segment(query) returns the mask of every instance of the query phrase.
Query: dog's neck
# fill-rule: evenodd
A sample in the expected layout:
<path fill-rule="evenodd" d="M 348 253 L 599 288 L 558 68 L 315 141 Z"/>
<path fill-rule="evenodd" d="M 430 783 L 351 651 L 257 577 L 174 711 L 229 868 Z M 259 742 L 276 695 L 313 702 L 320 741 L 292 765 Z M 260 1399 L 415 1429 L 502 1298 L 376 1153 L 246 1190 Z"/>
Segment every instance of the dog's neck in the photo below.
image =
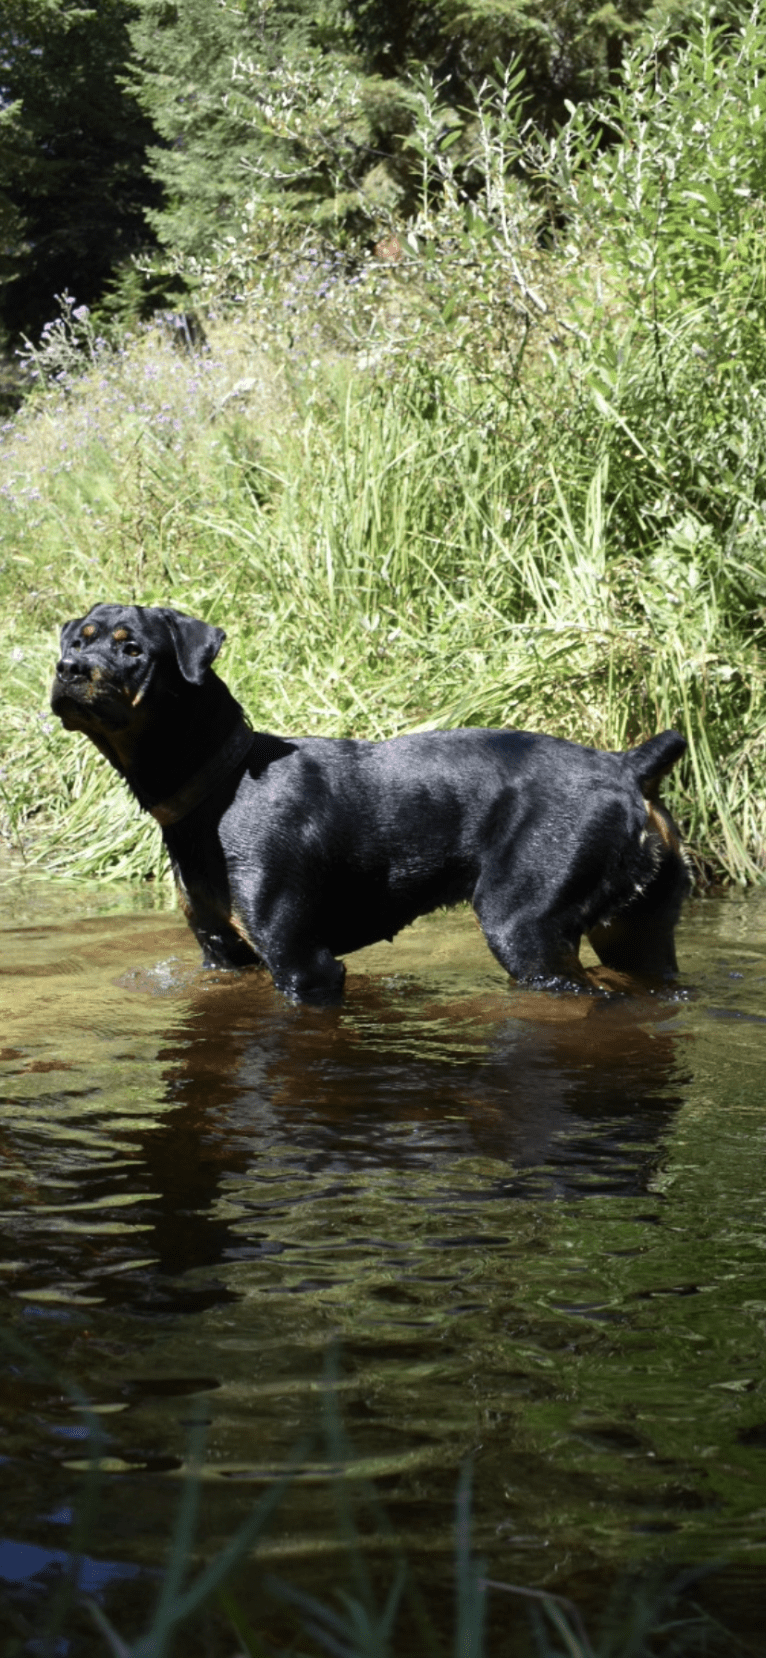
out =
<path fill-rule="evenodd" d="M 215 790 L 241 763 L 253 747 L 257 734 L 240 718 L 223 745 L 173 794 L 147 808 L 162 828 L 167 828 L 181 821 Z"/>
<path fill-rule="evenodd" d="M 142 808 L 152 813 L 163 826 L 179 821 L 228 776 L 243 759 L 254 735 L 244 723 L 241 707 L 223 682 L 209 669 L 202 687 L 184 685 L 177 697 L 164 697 L 162 721 L 150 720 L 127 757 L 111 754 L 105 746 L 102 750 L 121 773 Z"/>

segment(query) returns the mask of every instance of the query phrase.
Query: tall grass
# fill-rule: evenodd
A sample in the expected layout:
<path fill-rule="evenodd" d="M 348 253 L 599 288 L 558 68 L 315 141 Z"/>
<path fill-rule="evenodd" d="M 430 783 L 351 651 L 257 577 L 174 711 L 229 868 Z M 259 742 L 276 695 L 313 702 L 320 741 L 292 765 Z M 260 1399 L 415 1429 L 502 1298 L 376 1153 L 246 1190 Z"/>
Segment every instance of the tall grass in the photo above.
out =
<path fill-rule="evenodd" d="M 7 832 L 32 865 L 63 872 L 146 875 L 159 869 L 159 838 L 84 739 L 64 735 L 45 708 L 60 622 L 102 599 L 168 604 L 216 620 L 228 629 L 221 668 L 256 723 L 279 728 L 381 736 L 418 725 L 502 723 L 553 731 L 598 746 L 624 747 L 667 725 L 679 726 L 690 739 L 690 763 L 676 803 L 694 845 L 709 861 L 741 878 L 762 862 L 763 676 L 756 642 L 733 626 L 722 605 L 716 543 L 694 524 L 677 527 L 648 562 L 615 546 L 608 457 L 601 457 L 584 492 L 535 451 L 535 434 L 518 413 L 514 443 L 490 422 L 485 398 L 469 381 L 442 373 L 435 406 L 417 369 L 383 383 L 350 379 L 343 366 L 320 375 L 302 406 L 274 370 L 258 382 L 266 404 L 249 415 L 200 397 L 200 368 L 157 340 L 127 354 L 105 377 L 86 376 L 66 398 L 20 417 L 6 450 L 5 559 L 0 595 L 5 620 L 3 805 Z M 178 431 L 170 443 L 158 432 L 153 410 L 135 412 L 136 382 L 149 363 L 165 410 L 175 390 Z M 205 393 L 237 342 L 231 328 L 203 360 Z M 75 452 L 71 470 L 59 457 Z"/>
<path fill-rule="evenodd" d="M 102 599 L 171 604 L 223 624 L 229 636 L 219 665 L 256 725 L 378 737 L 424 725 L 511 723 L 606 747 L 625 747 L 668 725 L 684 731 L 690 755 L 669 793 L 700 863 L 739 881 L 760 878 L 766 865 L 766 705 L 763 674 L 766 340 L 761 320 L 764 123 L 755 119 L 766 65 L 766 36 L 756 20 L 735 37 L 703 25 L 680 57 L 657 41 L 627 65 L 625 88 L 608 110 L 577 116 L 548 149 L 525 130 L 511 74 L 484 88 L 458 148 L 439 148 L 436 93 L 422 88 L 423 199 L 397 268 L 309 264 L 304 249 L 289 281 L 283 261 L 258 279 L 242 250 L 228 251 L 224 288 L 239 257 L 240 309 L 207 322 L 207 344 L 183 354 L 160 326 L 109 349 L 94 336 L 47 361 L 48 382 L 5 428 L 0 462 L 0 599 L 4 722 L 0 807 L 5 834 L 30 864 L 50 872 L 144 876 L 162 871 L 159 837 L 85 740 L 62 733 L 45 707 L 61 621 Z M 541 253 L 541 202 L 547 195 L 566 216 Z M 608 120 L 620 142 L 603 155 L 596 140 Z M 520 174 L 536 170 L 535 201 Z M 46 369 L 46 346 L 31 359 Z"/>

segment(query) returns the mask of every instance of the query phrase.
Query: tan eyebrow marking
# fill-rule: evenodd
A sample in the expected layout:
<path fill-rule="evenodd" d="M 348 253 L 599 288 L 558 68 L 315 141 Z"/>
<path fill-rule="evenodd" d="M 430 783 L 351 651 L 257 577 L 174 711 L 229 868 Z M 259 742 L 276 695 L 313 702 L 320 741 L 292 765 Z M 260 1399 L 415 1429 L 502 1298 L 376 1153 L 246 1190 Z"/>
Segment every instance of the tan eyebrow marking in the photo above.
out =
<path fill-rule="evenodd" d="M 96 629 L 94 625 L 90 624 L 83 627 L 83 636 L 89 638 L 96 634 Z"/>
<path fill-rule="evenodd" d="M 119 642 L 128 639 L 128 630 L 124 627 L 119 627 L 113 633 L 113 637 L 114 641 Z"/>

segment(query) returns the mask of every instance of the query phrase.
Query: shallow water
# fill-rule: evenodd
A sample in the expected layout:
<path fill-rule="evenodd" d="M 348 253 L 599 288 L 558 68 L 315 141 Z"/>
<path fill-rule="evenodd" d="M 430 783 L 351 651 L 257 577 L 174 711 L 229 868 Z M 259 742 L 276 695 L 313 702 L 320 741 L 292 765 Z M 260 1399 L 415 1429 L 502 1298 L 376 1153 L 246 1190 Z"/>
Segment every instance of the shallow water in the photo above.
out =
<path fill-rule="evenodd" d="M 271 1524 L 263 1554 L 283 1578 L 328 1596 L 345 1571 L 334 1498 L 339 1461 L 378 1495 L 387 1520 L 360 1504 L 361 1549 L 380 1562 L 401 1542 L 428 1596 L 451 1595 L 455 1492 L 461 1463 L 474 1453 L 474 1538 L 491 1578 L 576 1594 L 586 1605 L 630 1562 L 725 1563 L 706 1593 L 710 1607 L 759 1652 L 766 1604 L 766 1087 L 766 895 L 718 897 L 690 904 L 679 934 L 682 985 L 672 996 L 552 997 L 510 988 L 467 911 L 425 919 L 389 945 L 352 956 L 342 1009 L 296 1009 L 261 974 L 204 974 L 182 918 L 126 894 L 6 883 L 0 892 L 0 1131 L 2 1324 L 7 1332 L 2 1404 L 0 1594 L 8 1627 L 24 1640 L 43 1624 L 87 1500 L 80 1586 L 112 1608 L 126 1635 L 139 1632 L 168 1543 L 196 1424 L 206 1425 L 198 1545 L 205 1558 L 222 1545 L 299 1446 L 297 1471 Z M 90 1400 L 100 1425 L 100 1490 L 89 1489 L 89 1428 L 72 1387 Z M 326 1397 L 337 1399 L 348 1449 L 321 1420 Z M 492 1654 L 508 1651 L 495 1598 Z M 83 1629 L 57 1651 L 92 1650 Z"/>

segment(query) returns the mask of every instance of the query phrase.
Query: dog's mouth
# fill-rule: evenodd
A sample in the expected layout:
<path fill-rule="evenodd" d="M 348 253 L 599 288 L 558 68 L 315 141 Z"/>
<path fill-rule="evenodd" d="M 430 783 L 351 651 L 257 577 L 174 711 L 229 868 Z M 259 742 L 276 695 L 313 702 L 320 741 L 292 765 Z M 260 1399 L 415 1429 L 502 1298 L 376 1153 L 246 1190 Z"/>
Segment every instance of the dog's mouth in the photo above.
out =
<path fill-rule="evenodd" d="M 50 702 L 53 713 L 60 718 L 65 729 L 85 731 L 90 734 L 95 731 L 120 731 L 130 724 L 134 699 L 127 687 L 118 685 L 99 675 L 82 674 L 62 679 L 57 675 L 53 683 Z"/>

